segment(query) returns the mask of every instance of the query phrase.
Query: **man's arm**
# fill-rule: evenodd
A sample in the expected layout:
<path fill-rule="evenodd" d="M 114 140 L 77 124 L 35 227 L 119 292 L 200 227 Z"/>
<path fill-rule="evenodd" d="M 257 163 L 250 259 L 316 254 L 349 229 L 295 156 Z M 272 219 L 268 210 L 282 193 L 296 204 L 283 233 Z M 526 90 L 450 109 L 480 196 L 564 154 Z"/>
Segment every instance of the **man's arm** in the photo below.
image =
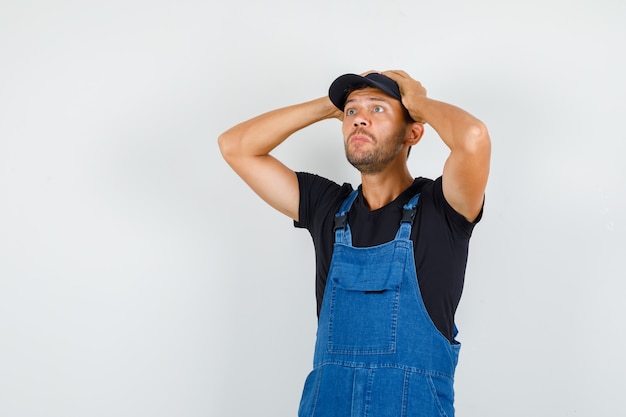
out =
<path fill-rule="evenodd" d="M 225 160 L 238 175 L 264 200 L 274 208 L 297 221 L 299 209 L 299 188 L 296 173 L 268 154 L 291 135 L 297 131 L 316 122 L 333 117 L 341 118 L 341 112 L 333 106 L 328 97 L 323 97 L 318 99 L 269 112 L 235 126 L 220 135 L 218 139 L 220 150 Z"/>
<path fill-rule="evenodd" d="M 481 211 L 489 172 L 491 144 L 486 126 L 472 115 L 461 109 L 449 104 L 427 98 L 426 91 L 419 82 L 413 79 L 405 71 L 387 71 L 382 73 L 398 83 L 402 95 L 403 103 L 414 120 L 430 124 L 449 148 L 451 152 L 444 166 L 442 178 L 442 184 L 444 196 L 449 204 L 469 221 L 474 221 Z"/>

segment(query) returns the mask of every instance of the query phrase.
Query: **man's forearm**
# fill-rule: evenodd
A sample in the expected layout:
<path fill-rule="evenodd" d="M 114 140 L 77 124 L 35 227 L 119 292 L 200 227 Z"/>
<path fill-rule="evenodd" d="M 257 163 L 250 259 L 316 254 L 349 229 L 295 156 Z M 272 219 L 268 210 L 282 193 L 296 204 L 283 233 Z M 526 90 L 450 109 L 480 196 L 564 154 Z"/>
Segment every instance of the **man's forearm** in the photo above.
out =
<path fill-rule="evenodd" d="M 230 156 L 260 156 L 268 154 L 291 135 L 297 131 L 314 123 L 328 118 L 337 117 L 338 111 L 326 96 L 318 99 L 272 111 L 261 115 L 237 125 L 220 135 L 219 140 L 220 149 L 226 159 Z"/>
<path fill-rule="evenodd" d="M 467 151 L 474 152 L 481 141 L 488 141 L 489 139 L 486 128 L 482 122 L 467 112 L 453 105 L 425 97 L 420 99 L 416 105 L 419 106 L 419 113 L 422 119 L 432 127 L 451 151 Z"/>

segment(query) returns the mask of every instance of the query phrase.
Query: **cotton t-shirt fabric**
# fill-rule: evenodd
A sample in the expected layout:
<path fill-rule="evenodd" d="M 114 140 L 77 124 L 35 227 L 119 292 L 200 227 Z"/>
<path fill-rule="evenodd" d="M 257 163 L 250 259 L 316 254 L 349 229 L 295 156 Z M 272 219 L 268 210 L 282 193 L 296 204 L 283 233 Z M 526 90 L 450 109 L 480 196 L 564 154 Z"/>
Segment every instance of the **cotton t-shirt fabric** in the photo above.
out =
<path fill-rule="evenodd" d="M 380 209 L 369 211 L 359 185 L 359 193 L 348 215 L 354 247 L 366 247 L 379 245 L 393 240 L 401 222 L 403 207 L 415 194 L 421 193 L 411 235 L 414 246 L 414 255 L 419 288 L 427 310 L 435 326 L 450 342 L 454 344 L 454 317 L 463 289 L 469 242 L 474 226 L 480 219 L 482 212 L 473 223 L 468 221 L 448 204 L 443 195 L 441 177 L 435 180 L 419 177 L 393 201 Z M 340 185 L 330 180 L 314 174 L 297 172 L 300 194 L 299 221 L 294 222 L 295 227 L 307 229 L 311 234 L 315 248 L 316 266 L 316 296 L 318 317 L 320 312 L 334 245 L 334 218 L 342 202 L 354 188 L 349 184 Z"/>

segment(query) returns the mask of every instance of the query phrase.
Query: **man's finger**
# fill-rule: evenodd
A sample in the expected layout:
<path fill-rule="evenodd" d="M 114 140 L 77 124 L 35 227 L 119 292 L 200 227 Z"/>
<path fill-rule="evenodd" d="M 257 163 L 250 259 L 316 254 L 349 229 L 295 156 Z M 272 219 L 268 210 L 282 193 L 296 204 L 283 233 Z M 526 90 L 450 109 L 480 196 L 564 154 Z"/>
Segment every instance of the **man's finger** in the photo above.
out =
<path fill-rule="evenodd" d="M 402 78 L 409 78 L 408 75 L 405 71 L 399 70 L 387 70 L 389 71 L 384 71 L 382 74 L 387 76 L 395 80 L 398 80 Z"/>
<path fill-rule="evenodd" d="M 365 72 L 364 72 L 360 74 L 359 75 L 363 77 L 367 76 L 368 75 L 374 73 L 380 73 L 380 71 L 374 70 L 370 70 Z"/>

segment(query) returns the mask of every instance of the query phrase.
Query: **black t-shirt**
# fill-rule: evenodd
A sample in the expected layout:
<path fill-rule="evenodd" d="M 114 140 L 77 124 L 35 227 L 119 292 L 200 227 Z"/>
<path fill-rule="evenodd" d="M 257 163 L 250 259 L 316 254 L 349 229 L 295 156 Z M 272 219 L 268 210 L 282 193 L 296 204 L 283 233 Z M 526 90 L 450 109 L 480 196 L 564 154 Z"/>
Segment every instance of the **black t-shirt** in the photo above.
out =
<path fill-rule="evenodd" d="M 454 317 L 462 292 L 470 238 L 474 225 L 479 221 L 480 216 L 472 223 L 468 221 L 448 204 L 443 195 L 441 177 L 434 181 L 420 177 L 393 201 L 379 209 L 370 211 L 363 198 L 361 189 L 348 215 L 354 247 L 366 247 L 379 245 L 393 240 L 401 222 L 403 206 L 416 194 L 421 193 L 411 235 L 414 246 L 414 255 L 419 288 L 427 310 L 437 329 L 452 342 L 454 338 Z M 313 239 L 316 258 L 316 286 L 317 312 L 319 316 L 332 255 L 334 240 L 334 217 L 342 202 L 353 189 L 350 184 L 339 185 L 332 181 L 313 174 L 297 172 L 300 194 L 299 221 L 294 223 L 295 227 L 308 229 Z"/>

